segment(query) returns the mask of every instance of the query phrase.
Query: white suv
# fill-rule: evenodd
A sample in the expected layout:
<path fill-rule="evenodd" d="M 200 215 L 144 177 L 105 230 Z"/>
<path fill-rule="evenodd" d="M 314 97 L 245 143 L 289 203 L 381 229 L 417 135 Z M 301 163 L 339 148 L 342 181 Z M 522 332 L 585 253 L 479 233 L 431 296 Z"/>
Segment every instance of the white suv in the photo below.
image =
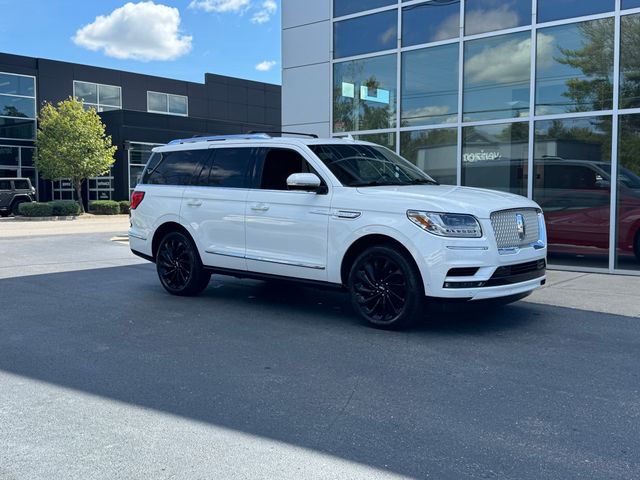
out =
<path fill-rule="evenodd" d="M 348 289 L 355 311 L 370 323 L 381 328 L 399 328 L 409 325 L 419 314 L 424 297 L 466 301 L 499 298 L 509 301 L 524 297 L 545 282 L 546 234 L 543 215 L 537 203 L 520 196 L 490 190 L 440 185 L 414 165 L 382 146 L 348 139 L 323 139 L 273 138 L 263 133 L 179 140 L 155 149 L 132 196 L 130 242 L 133 253 L 156 263 L 159 279 L 166 291 L 176 295 L 196 295 L 205 289 L 212 273 L 255 278 L 285 278 Z"/>

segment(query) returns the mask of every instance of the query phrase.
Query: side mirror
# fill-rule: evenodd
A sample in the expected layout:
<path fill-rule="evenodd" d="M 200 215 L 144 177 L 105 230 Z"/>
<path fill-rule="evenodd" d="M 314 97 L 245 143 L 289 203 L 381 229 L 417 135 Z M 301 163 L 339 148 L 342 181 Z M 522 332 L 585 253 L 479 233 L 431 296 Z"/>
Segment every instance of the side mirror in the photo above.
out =
<path fill-rule="evenodd" d="M 321 185 L 321 180 L 316 174 L 312 173 L 297 173 L 290 175 L 287 179 L 287 186 L 289 190 L 306 191 L 319 192 Z"/>

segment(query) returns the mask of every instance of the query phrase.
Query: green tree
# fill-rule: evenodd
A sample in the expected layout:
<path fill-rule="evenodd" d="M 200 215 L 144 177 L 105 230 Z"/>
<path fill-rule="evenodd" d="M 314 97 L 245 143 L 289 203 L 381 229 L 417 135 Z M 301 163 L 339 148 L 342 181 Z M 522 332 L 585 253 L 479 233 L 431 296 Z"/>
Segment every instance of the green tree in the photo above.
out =
<path fill-rule="evenodd" d="M 82 184 L 86 179 L 107 173 L 114 162 L 114 155 L 117 149 L 112 143 L 111 137 L 105 134 L 105 126 L 94 109 L 85 110 L 81 101 L 70 98 L 55 105 L 46 102 L 39 114 L 39 125 L 36 141 L 37 152 L 36 165 L 42 178 L 53 180 L 67 178 L 71 179 L 82 209 Z"/>

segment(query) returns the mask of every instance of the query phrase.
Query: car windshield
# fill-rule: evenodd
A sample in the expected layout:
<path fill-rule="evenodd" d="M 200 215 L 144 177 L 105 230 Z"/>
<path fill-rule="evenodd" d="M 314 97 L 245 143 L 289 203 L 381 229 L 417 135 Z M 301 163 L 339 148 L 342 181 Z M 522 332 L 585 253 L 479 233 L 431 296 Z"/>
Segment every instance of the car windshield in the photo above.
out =
<path fill-rule="evenodd" d="M 399 185 L 438 184 L 435 180 L 406 160 L 386 148 L 374 145 L 356 144 L 320 144 L 308 146 L 324 163 L 344 186 L 355 187 L 389 185 Z"/>

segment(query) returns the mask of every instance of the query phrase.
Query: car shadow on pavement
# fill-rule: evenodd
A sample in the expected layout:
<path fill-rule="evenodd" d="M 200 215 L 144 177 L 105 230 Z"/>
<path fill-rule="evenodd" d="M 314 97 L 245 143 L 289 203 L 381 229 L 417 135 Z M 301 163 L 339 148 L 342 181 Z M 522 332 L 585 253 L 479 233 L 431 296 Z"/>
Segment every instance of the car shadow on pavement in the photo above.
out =
<path fill-rule="evenodd" d="M 277 283 L 235 280 L 216 276 L 202 296 L 194 298 L 171 297 L 161 289 L 151 265 L 132 266 L 70 272 L 0 280 L 0 370 L 89 393 L 309 449 L 403 475 L 424 478 L 428 472 L 438 478 L 466 478 L 465 468 L 494 468 L 493 448 L 505 452 L 513 445 L 528 444 L 526 433 L 512 432 L 522 406 L 537 405 L 538 399 L 518 385 L 539 375 L 529 362 L 544 350 L 544 363 L 556 368 L 545 389 L 577 389 L 575 364 L 567 360 L 565 341 L 559 342 L 556 335 L 572 336 L 577 320 L 559 308 L 522 303 L 491 311 L 442 314 L 407 332 L 387 332 L 365 327 L 351 311 L 345 294 Z M 575 340 L 589 343 L 589 352 L 605 365 L 609 346 L 594 335 Z M 541 396 L 539 407 L 559 422 L 571 422 L 571 407 L 550 407 Z M 517 460 L 519 471 L 538 472 L 540 459 L 533 456 Z M 451 453 L 477 440 L 478 450 L 466 451 L 456 467 L 450 464 Z M 506 391 L 516 412 L 495 415 L 495 406 L 503 400 Z M 541 439 L 553 448 L 554 437 Z M 508 443 L 497 441 L 509 432 Z M 603 376 L 602 389 L 612 380 Z M 550 324 L 561 325 L 551 334 Z M 623 422 L 615 428 L 628 429 Z M 625 348 L 618 338 L 617 348 Z"/>

